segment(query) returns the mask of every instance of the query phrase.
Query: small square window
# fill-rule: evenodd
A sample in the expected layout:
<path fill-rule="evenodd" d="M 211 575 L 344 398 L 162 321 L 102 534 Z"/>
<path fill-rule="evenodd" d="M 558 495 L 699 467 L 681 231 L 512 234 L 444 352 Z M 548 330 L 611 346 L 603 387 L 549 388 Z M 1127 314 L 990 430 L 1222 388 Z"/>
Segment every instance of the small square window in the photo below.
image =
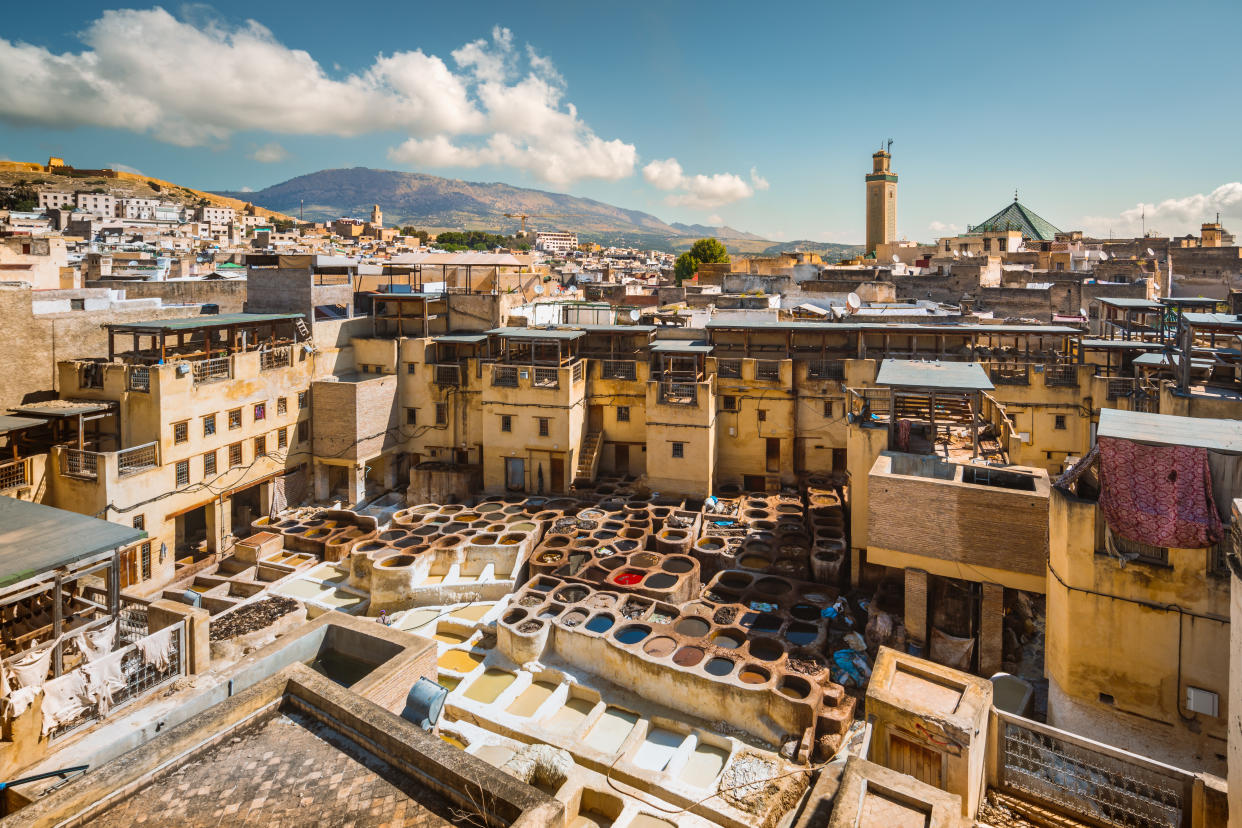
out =
<path fill-rule="evenodd" d="M 277 445 L 279 449 L 287 448 L 288 441 L 287 428 L 280 428 L 277 432 Z"/>
<path fill-rule="evenodd" d="M 630 422 L 630 410 L 629 406 L 617 406 L 616 411 L 616 420 L 619 422 Z"/>
<path fill-rule="evenodd" d="M 407 374 L 415 374 L 417 370 L 417 363 L 411 362 L 407 364 Z"/>
<path fill-rule="evenodd" d="M 722 410 L 729 411 L 737 411 L 737 400 L 736 396 L 728 395 L 722 396 Z"/>
<path fill-rule="evenodd" d="M 230 468 L 242 465 L 242 445 L 240 442 L 229 445 L 229 464 Z"/>
<path fill-rule="evenodd" d="M 299 442 L 304 442 L 308 439 L 309 433 L 309 422 L 304 420 L 298 423 L 297 434 L 297 438 Z"/>
<path fill-rule="evenodd" d="M 145 530 L 145 515 L 137 515 L 132 520 L 132 528 L 139 530 Z"/>
<path fill-rule="evenodd" d="M 287 397 L 278 397 L 277 402 L 277 415 L 283 415 L 287 413 Z"/>
<path fill-rule="evenodd" d="M 266 435 L 260 436 L 254 438 L 254 455 L 256 458 L 264 456 L 267 454 L 266 447 Z"/>
<path fill-rule="evenodd" d="M 501 432 L 512 432 L 512 415 L 501 415 L 500 424 L 501 422 Z"/>
<path fill-rule="evenodd" d="M 209 477 L 214 476 L 217 471 L 217 454 L 214 450 L 203 455 L 204 476 Z"/>
<path fill-rule="evenodd" d="M 550 422 L 548 418 L 538 418 L 538 434 L 542 437 L 547 437 L 550 433 Z"/>
<path fill-rule="evenodd" d="M 228 411 L 228 426 L 230 430 L 232 430 L 240 428 L 242 424 L 242 413 L 241 409 L 236 409 Z"/>
<path fill-rule="evenodd" d="M 151 579 L 151 542 L 146 542 L 141 545 L 140 550 L 141 576 L 143 581 Z"/>
<path fill-rule="evenodd" d="M 831 418 L 833 415 L 833 403 L 830 401 L 825 401 L 823 404 L 823 416 L 826 418 Z"/>
<path fill-rule="evenodd" d="M 758 422 L 765 422 L 767 419 L 767 409 L 758 409 Z"/>
<path fill-rule="evenodd" d="M 435 409 L 436 425 L 446 425 L 448 421 L 447 403 L 435 403 Z"/>
<path fill-rule="evenodd" d="M 253 420 L 256 422 L 265 420 L 266 412 L 266 408 L 265 403 L 256 403 L 253 408 Z"/>
<path fill-rule="evenodd" d="M 297 396 L 298 406 L 299 410 L 306 408 L 308 403 L 308 392 L 304 391 L 300 391 Z"/>
<path fill-rule="evenodd" d="M 209 436 L 216 434 L 216 416 L 214 413 L 203 417 L 203 436 Z"/>
<path fill-rule="evenodd" d="M 672 448 L 671 453 L 673 458 L 684 458 L 684 443 L 680 442 L 674 442 L 671 444 Z"/>
<path fill-rule="evenodd" d="M 407 425 L 412 426 L 417 425 L 417 408 L 406 408 L 405 410 L 406 414 L 405 419 Z"/>
<path fill-rule="evenodd" d="M 1058 430 L 1064 430 L 1067 428 L 1066 415 L 1057 414 L 1059 415 L 1055 415 L 1055 420 L 1054 427 Z"/>
<path fill-rule="evenodd" d="M 188 442 L 188 421 L 173 423 L 173 432 L 174 444 L 180 444 Z"/>
<path fill-rule="evenodd" d="M 184 486 L 188 484 L 190 479 L 189 472 L 189 464 L 188 460 L 177 461 L 175 466 L 176 486 Z"/>

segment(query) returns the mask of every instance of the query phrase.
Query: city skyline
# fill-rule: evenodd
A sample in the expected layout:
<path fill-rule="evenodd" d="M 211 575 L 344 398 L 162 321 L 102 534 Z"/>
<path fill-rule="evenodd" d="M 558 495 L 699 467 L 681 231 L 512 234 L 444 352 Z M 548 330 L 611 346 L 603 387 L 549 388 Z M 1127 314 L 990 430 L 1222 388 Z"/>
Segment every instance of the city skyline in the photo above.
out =
<path fill-rule="evenodd" d="M 361 30 L 328 26 L 289 3 L 252 8 L 221 1 L 210 6 L 108 10 L 69 2 L 54 32 L 30 10 L 16 10 L 0 42 L 0 71 L 17 82 L 0 91 L 0 156 L 35 161 L 56 153 L 80 165 L 126 168 L 202 189 L 257 189 L 322 168 L 369 166 L 566 192 L 688 223 L 725 224 L 772 238 L 863 242 L 863 176 L 880 141 L 893 137 L 893 167 L 902 179 L 897 236 L 921 241 L 967 229 L 1019 193 L 1023 201 L 1058 226 L 1106 236 L 1136 234 L 1142 227 L 1168 235 L 1188 233 L 1220 212 L 1225 225 L 1242 223 L 1242 151 L 1236 142 L 1218 141 L 1209 152 L 1191 151 L 1202 135 L 1235 133 L 1242 116 L 1226 104 L 1240 73 L 1228 60 L 1227 33 L 1240 10 L 1206 3 L 1191 19 L 1216 19 L 1222 24 L 1147 35 L 1166 7 L 1153 3 L 1084 10 L 1072 18 L 1047 9 L 1048 27 L 1031 26 L 1015 9 L 976 11 L 994 30 L 958 24 L 973 13 L 893 4 L 881 19 L 850 9 L 790 8 L 783 23 L 749 20 L 745 7 L 585 10 L 542 3 L 523 16 L 507 6 L 415 12 L 358 3 L 350 10 Z M 1119 72 L 1114 62 L 1140 48 L 1148 61 L 1131 73 Z M 1172 62 L 1194 37 L 1197 63 Z M 801 46 L 789 34 L 823 31 Z M 609 31 L 632 35 L 602 42 Z"/>

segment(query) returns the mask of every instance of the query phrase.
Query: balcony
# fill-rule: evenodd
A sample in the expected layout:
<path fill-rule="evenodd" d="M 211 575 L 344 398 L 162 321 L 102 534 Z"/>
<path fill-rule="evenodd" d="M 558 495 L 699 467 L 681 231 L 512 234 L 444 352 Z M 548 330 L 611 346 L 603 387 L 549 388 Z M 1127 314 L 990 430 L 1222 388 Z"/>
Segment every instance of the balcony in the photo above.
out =
<path fill-rule="evenodd" d="M 661 404 L 683 406 L 697 406 L 697 397 L 698 383 L 690 383 L 664 381 L 659 383 L 658 399 Z"/>
<path fill-rule="evenodd" d="M 740 379 L 742 375 L 742 359 L 717 359 L 717 376 L 721 378 L 732 379 Z"/>
<path fill-rule="evenodd" d="M 807 363 L 807 378 L 817 380 L 844 381 L 845 377 L 845 360 L 826 360 Z"/>
<path fill-rule="evenodd" d="M 1030 385 L 1030 365 L 1026 363 L 992 363 L 989 367 L 989 377 L 995 385 L 1004 385 L 1025 386 Z"/>
<path fill-rule="evenodd" d="M 1074 364 L 1056 364 L 1044 366 L 1044 378 L 1045 387 L 1078 387 L 1079 383 L 1078 374 L 1078 366 Z"/>
<path fill-rule="evenodd" d="M 65 476 L 88 480 L 95 480 L 106 474 L 106 470 L 111 466 L 115 467 L 114 477 L 121 479 L 159 468 L 158 445 L 155 441 L 144 445 L 112 452 L 97 452 L 61 447 L 60 472 Z"/>
<path fill-rule="evenodd" d="M 519 375 L 517 366 L 509 366 L 497 365 L 493 367 L 493 377 L 492 386 L 501 387 L 517 388 Z"/>
<path fill-rule="evenodd" d="M 637 363 L 632 360 L 600 360 L 600 378 L 608 380 L 635 381 L 637 376 Z"/>
<path fill-rule="evenodd" d="M 144 393 L 150 393 L 150 368 L 146 366 L 133 366 L 129 373 L 128 390 Z"/>
<path fill-rule="evenodd" d="M 275 348 L 265 349 L 260 351 L 260 371 L 268 371 L 291 366 L 292 362 L 292 350 L 290 346 L 284 346 Z"/>
<path fill-rule="evenodd" d="M 545 389 L 555 389 L 559 387 L 559 370 L 555 368 L 537 368 L 533 368 L 533 378 L 532 383 L 533 387 Z"/>
<path fill-rule="evenodd" d="M 197 384 L 212 382 L 228 379 L 232 376 L 232 358 L 228 356 L 197 360 L 190 363 L 192 370 L 194 381 Z"/>
<path fill-rule="evenodd" d="M 770 382 L 778 382 L 780 379 L 780 374 L 781 360 L 755 360 L 755 378 L 757 381 Z"/>

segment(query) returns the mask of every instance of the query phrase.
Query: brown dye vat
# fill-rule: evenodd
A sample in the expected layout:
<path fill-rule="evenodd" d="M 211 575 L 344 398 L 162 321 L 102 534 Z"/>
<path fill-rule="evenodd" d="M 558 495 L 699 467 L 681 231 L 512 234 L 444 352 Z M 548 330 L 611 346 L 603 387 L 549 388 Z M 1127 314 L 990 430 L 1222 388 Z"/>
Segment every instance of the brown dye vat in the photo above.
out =
<path fill-rule="evenodd" d="M 641 553 L 631 557 L 630 561 L 631 565 L 647 568 L 654 566 L 659 563 L 660 559 L 657 555 L 650 553 Z"/>
<path fill-rule="evenodd" d="M 810 694 L 810 685 L 807 680 L 794 676 L 787 676 L 782 678 L 777 688 L 782 694 L 794 699 L 806 699 Z"/>
<path fill-rule="evenodd" d="M 757 555 L 744 555 L 738 562 L 740 566 L 750 569 L 762 570 L 770 566 L 771 562 L 768 558 Z"/>
<path fill-rule="evenodd" d="M 652 589 L 670 589 L 677 584 L 677 578 L 673 575 L 661 572 L 649 575 L 645 580 L 644 585 Z"/>
<path fill-rule="evenodd" d="M 690 667 L 698 664 L 704 658 L 705 652 L 702 648 L 691 646 L 684 646 L 674 654 L 673 659 L 674 663 L 683 667 Z"/>
<path fill-rule="evenodd" d="M 740 671 L 738 677 L 743 684 L 763 684 L 769 681 L 771 676 L 768 670 L 757 665 L 748 664 Z"/>
<path fill-rule="evenodd" d="M 679 574 L 690 572 L 693 568 L 693 563 L 689 558 L 671 557 L 663 561 L 662 568 L 667 572 Z"/>
<path fill-rule="evenodd" d="M 647 641 L 643 646 L 643 651 L 647 654 L 653 657 L 658 658 L 666 657 L 673 652 L 677 645 L 675 639 L 665 636 L 660 636 Z"/>
<path fill-rule="evenodd" d="M 788 591 L 792 587 L 788 582 L 781 579 L 768 577 L 760 580 L 756 582 L 755 587 L 758 591 L 772 595 L 777 595 Z"/>
<path fill-rule="evenodd" d="M 597 561 L 598 566 L 608 571 L 613 571 L 625 565 L 626 559 L 620 556 L 609 556 Z"/>
<path fill-rule="evenodd" d="M 772 662 L 777 661 L 784 653 L 783 648 L 776 642 L 766 638 L 754 638 L 749 643 L 749 651 L 752 657 L 761 661 Z"/>
<path fill-rule="evenodd" d="M 450 547 L 458 545 L 462 542 L 463 538 L 459 535 L 455 534 L 448 534 L 437 539 L 434 544 L 436 546 L 442 548 Z"/>
<path fill-rule="evenodd" d="M 584 599 L 588 593 L 588 589 L 584 586 L 570 586 L 558 591 L 555 595 L 555 599 L 567 603 L 576 603 Z"/>
<path fill-rule="evenodd" d="M 678 634 L 688 638 L 698 638 L 706 635 L 710 629 L 710 625 L 705 619 L 695 616 L 688 616 L 679 621 L 674 629 Z"/>
<path fill-rule="evenodd" d="M 582 609 L 575 609 L 564 616 L 561 620 L 562 624 L 566 627 L 575 627 L 580 625 L 587 619 L 587 612 Z"/>
<path fill-rule="evenodd" d="M 742 573 L 724 572 L 718 580 L 718 584 L 723 587 L 734 590 L 741 590 L 749 587 L 753 580 L 752 576 Z"/>
<path fill-rule="evenodd" d="M 498 538 L 496 534 L 486 533 L 475 536 L 473 543 L 480 545 L 496 545 Z"/>
<path fill-rule="evenodd" d="M 713 637 L 711 643 L 715 646 L 722 649 L 731 650 L 739 648 L 742 644 L 743 640 L 740 635 L 730 632 L 722 632 Z"/>
<path fill-rule="evenodd" d="M 522 609 L 512 609 L 502 618 L 502 622 L 509 625 L 516 624 L 524 620 L 527 616 L 527 612 Z"/>
<path fill-rule="evenodd" d="M 385 568 L 395 568 L 411 566 L 418 559 L 412 555 L 401 554 L 389 557 L 379 561 L 378 566 Z"/>

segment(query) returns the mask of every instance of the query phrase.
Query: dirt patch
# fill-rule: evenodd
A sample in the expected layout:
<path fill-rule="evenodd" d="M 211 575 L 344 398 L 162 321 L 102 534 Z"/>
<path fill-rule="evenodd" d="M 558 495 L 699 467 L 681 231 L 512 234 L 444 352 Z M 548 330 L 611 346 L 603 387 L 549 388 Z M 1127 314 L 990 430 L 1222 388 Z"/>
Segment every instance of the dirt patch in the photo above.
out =
<path fill-rule="evenodd" d="M 536 606 L 543 603 L 545 599 L 539 596 L 533 595 L 527 595 L 518 599 L 518 605 L 524 607 L 529 607 Z"/>
<path fill-rule="evenodd" d="M 261 630 L 269 626 L 280 618 L 298 609 L 300 604 L 292 598 L 277 596 L 273 596 L 245 606 L 212 622 L 210 626 L 210 641 L 222 641 Z"/>
<path fill-rule="evenodd" d="M 537 631 L 541 628 L 542 624 L 537 621 L 532 620 L 524 623 L 518 627 L 518 632 L 526 634 L 532 633 Z"/>
<path fill-rule="evenodd" d="M 736 607 L 722 607 L 717 611 L 713 617 L 713 621 L 717 624 L 725 625 L 730 624 L 736 619 L 737 611 Z"/>
<path fill-rule="evenodd" d="M 786 666 L 790 671 L 805 675 L 815 675 L 827 669 L 827 665 L 814 659 L 793 657 L 789 657 L 786 662 Z"/>

